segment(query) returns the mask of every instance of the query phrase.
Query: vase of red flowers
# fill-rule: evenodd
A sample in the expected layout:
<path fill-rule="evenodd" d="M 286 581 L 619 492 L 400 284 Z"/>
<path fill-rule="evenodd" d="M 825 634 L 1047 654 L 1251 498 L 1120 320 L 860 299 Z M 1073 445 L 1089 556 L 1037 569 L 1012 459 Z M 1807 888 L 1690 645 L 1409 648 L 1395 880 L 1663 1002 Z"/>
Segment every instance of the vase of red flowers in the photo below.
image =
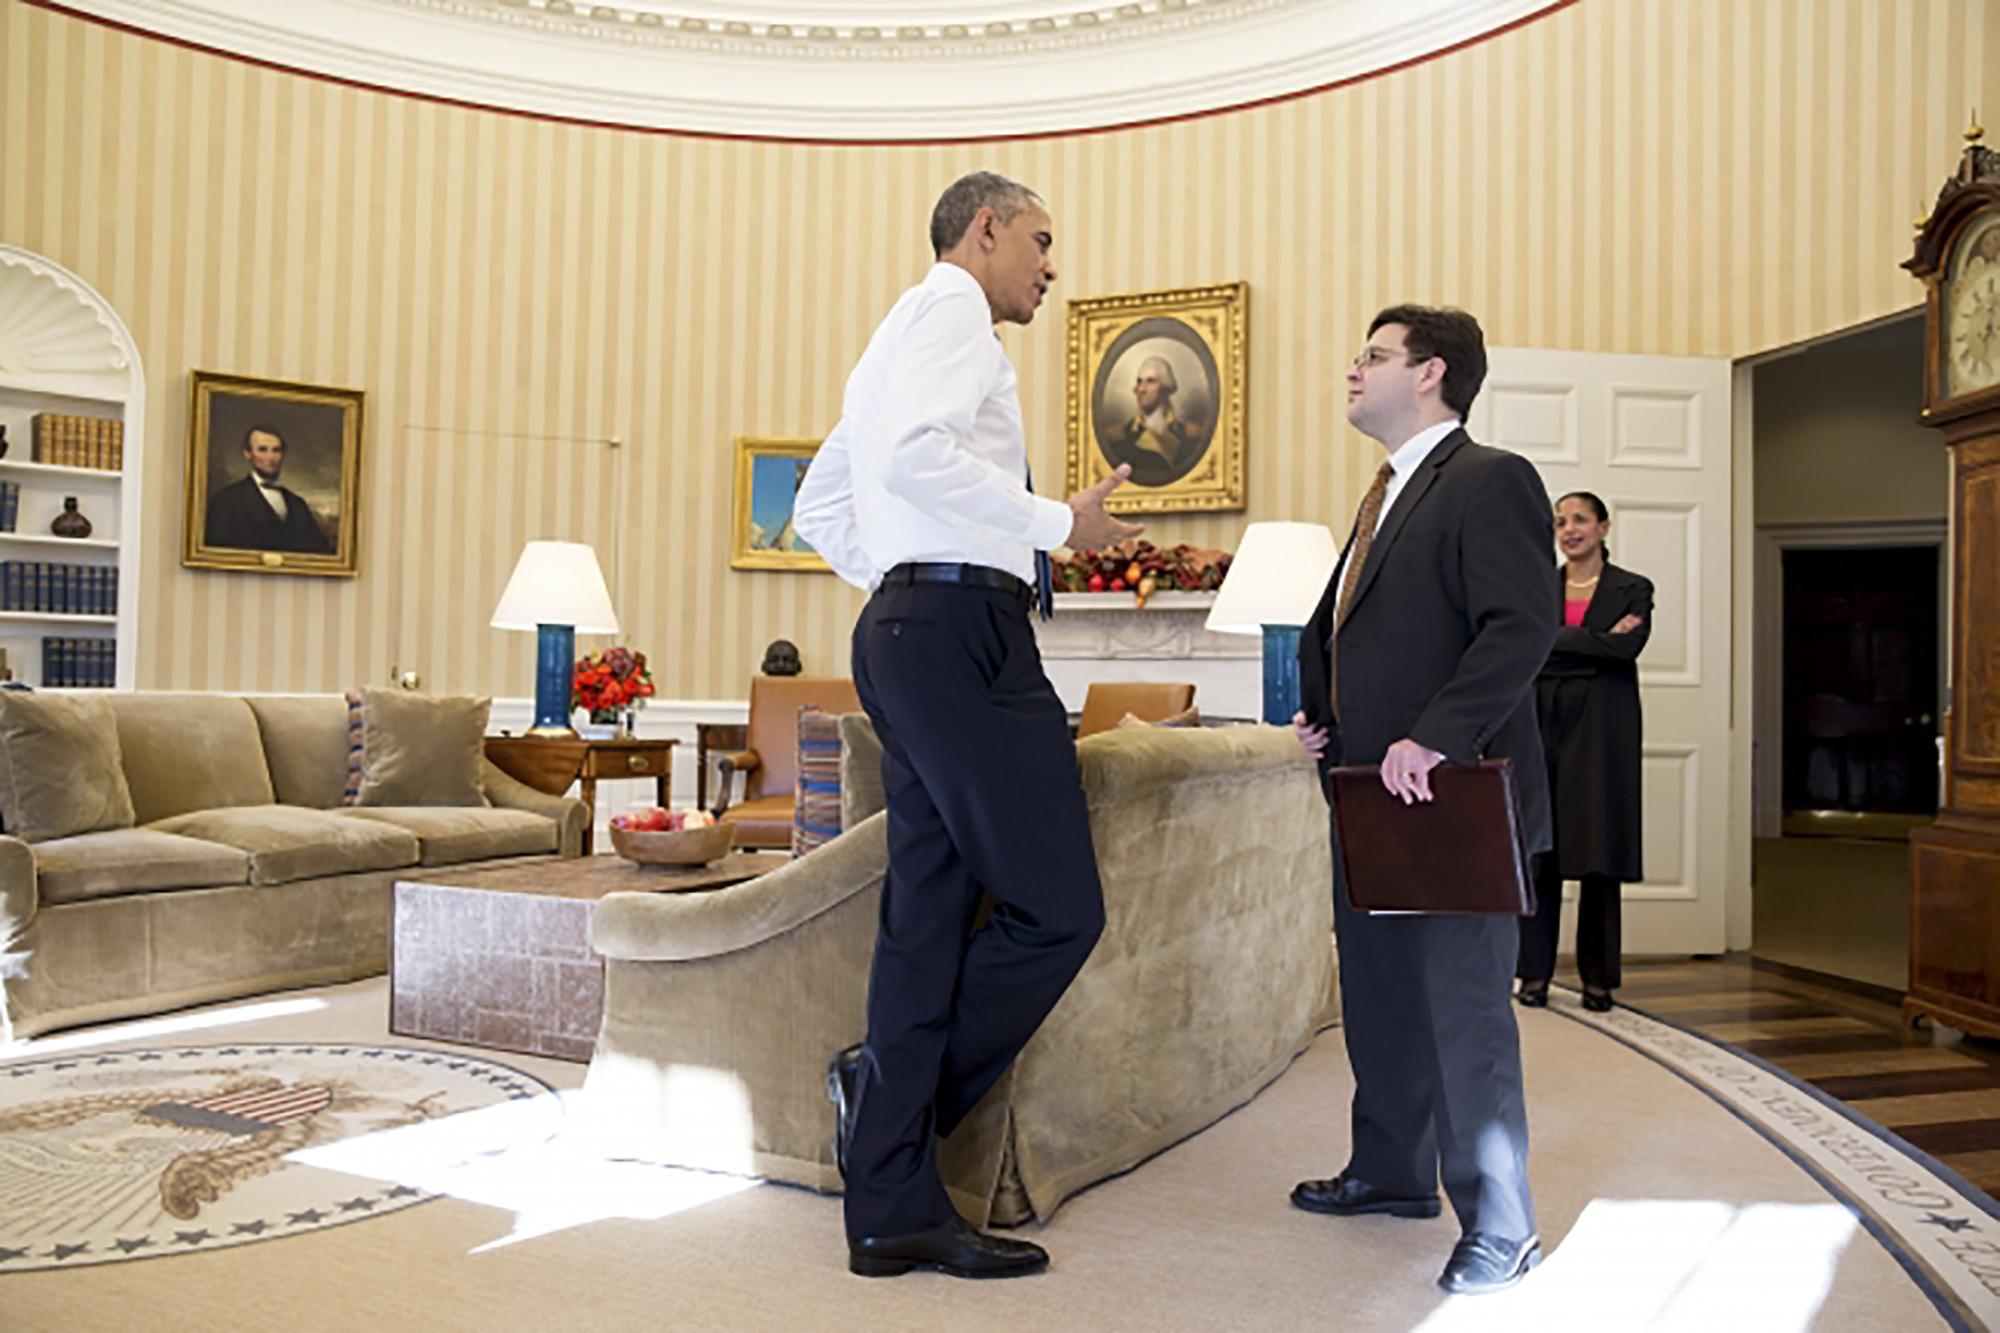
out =
<path fill-rule="evenodd" d="M 622 712 L 629 719 L 632 711 L 655 693 L 645 654 L 623 646 L 618 646 L 578 659 L 573 673 L 571 707 L 587 709 L 592 723 L 617 726 Z"/>

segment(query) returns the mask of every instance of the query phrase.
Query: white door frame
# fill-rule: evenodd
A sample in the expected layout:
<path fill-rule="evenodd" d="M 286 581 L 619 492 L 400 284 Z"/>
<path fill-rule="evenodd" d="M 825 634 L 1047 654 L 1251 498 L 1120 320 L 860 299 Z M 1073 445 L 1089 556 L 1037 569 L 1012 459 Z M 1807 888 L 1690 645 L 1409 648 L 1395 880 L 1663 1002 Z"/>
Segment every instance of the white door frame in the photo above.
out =
<path fill-rule="evenodd" d="M 1780 837 L 1782 820 L 1783 552 L 1796 549 L 1892 547 L 1933 547 L 1938 561 L 1937 620 L 1939 635 L 1937 670 L 1938 725 L 1941 736 L 1947 666 L 1947 521 L 1942 519 L 1868 520 L 1819 523 L 1779 523 L 1756 526 L 1754 540 L 1755 584 L 1754 595 L 1753 741 L 1752 767 L 1753 829 L 1755 838 Z"/>

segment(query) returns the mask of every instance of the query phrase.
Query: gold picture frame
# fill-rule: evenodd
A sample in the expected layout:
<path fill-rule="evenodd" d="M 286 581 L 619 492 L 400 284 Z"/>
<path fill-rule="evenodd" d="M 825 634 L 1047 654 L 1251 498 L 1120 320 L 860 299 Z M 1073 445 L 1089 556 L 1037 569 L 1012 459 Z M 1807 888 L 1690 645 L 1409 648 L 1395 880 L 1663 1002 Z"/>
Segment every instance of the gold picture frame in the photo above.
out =
<path fill-rule="evenodd" d="M 190 415 L 185 460 L 183 565 L 191 568 L 281 574 L 353 577 L 357 574 L 359 487 L 365 396 L 362 390 L 255 378 L 197 370 L 190 372 Z"/>
<path fill-rule="evenodd" d="M 1102 479 L 1123 461 L 1133 464 L 1132 478 L 1108 497 L 1106 508 L 1115 513 L 1238 511 L 1246 506 L 1246 411 L 1248 283 L 1236 283 L 1077 299 L 1068 301 L 1066 377 L 1067 492 L 1074 493 Z"/>
<path fill-rule="evenodd" d="M 821 445 L 821 440 L 740 436 L 734 439 L 734 497 L 730 567 L 745 570 L 831 572 L 827 562 L 791 530 L 791 509 L 807 466 Z"/>

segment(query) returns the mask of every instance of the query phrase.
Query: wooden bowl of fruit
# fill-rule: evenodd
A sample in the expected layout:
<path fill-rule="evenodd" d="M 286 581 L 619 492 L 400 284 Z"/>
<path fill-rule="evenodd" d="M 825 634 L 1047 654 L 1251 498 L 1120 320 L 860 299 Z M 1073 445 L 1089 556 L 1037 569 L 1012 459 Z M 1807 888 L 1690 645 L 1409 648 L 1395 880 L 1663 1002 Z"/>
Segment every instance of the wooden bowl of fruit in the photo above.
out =
<path fill-rule="evenodd" d="M 617 815 L 610 821 L 610 835 L 614 850 L 621 857 L 642 865 L 689 866 L 706 865 L 729 853 L 733 840 L 733 827 L 719 822 L 703 811 L 678 812 L 656 808 Z"/>

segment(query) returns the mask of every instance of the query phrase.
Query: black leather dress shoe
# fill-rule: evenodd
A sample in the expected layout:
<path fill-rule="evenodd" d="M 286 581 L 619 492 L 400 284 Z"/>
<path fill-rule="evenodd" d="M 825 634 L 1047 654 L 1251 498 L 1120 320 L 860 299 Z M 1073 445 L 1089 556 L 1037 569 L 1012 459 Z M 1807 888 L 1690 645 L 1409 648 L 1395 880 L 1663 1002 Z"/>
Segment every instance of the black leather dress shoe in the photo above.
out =
<path fill-rule="evenodd" d="M 1434 1218 L 1440 1215 L 1441 1203 L 1435 1195 L 1424 1197 L 1396 1196 L 1368 1183 L 1345 1176 L 1337 1176 L 1327 1180 L 1307 1180 L 1297 1185 L 1291 1195 L 1291 1204 L 1303 1210 L 1339 1216 L 1383 1214 L 1404 1218 Z"/>
<path fill-rule="evenodd" d="M 1585 1010 L 1593 1012 L 1609 1012 L 1615 1005 L 1610 991 L 1601 991 L 1586 987 L 1583 993 L 1581 1004 Z"/>
<path fill-rule="evenodd" d="M 1547 1007 L 1549 1000 L 1549 982 L 1522 983 L 1516 994 L 1517 1002 L 1524 1007 Z"/>
<path fill-rule="evenodd" d="M 1438 1281 L 1441 1289 L 1454 1294 L 1483 1294 L 1503 1290 L 1517 1284 L 1542 1259 L 1539 1239 L 1532 1236 L 1520 1241 L 1509 1241 L 1493 1235 L 1475 1232 L 1461 1238 Z"/>
<path fill-rule="evenodd" d="M 836 1054 L 829 1065 L 826 1078 L 827 1095 L 834 1104 L 836 1111 L 834 1154 L 837 1169 L 844 1180 L 846 1176 L 847 1149 L 852 1136 L 856 1085 L 861 1047 L 848 1048 Z"/>
<path fill-rule="evenodd" d="M 1048 1253 L 1033 1243 L 985 1234 L 954 1215 L 947 1223 L 926 1231 L 895 1237 L 866 1237 L 850 1241 L 850 1272 L 865 1277 L 895 1276 L 917 1269 L 935 1270 L 955 1277 L 979 1279 L 1019 1277 L 1041 1272 L 1049 1265 Z"/>

